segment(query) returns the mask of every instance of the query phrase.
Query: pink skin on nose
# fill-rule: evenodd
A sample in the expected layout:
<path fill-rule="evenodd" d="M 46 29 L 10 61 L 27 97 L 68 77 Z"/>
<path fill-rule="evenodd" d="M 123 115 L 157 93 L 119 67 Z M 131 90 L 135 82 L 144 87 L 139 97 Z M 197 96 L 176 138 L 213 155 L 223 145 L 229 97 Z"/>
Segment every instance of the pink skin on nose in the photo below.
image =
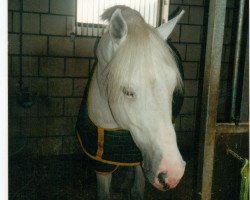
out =
<path fill-rule="evenodd" d="M 163 187 L 163 185 L 159 182 L 158 175 L 158 174 L 162 173 L 166 173 L 167 176 L 164 181 L 169 187 L 169 189 L 175 188 L 179 182 L 183 175 L 185 170 L 185 167 L 186 163 L 182 160 L 181 160 L 174 162 L 172 165 L 168 164 L 165 162 L 161 162 L 160 166 L 157 173 L 156 173 L 157 175 L 154 180 L 153 185 L 158 189 L 162 191 L 166 191 Z M 164 163 L 166 164 L 164 165 L 163 163 Z"/>

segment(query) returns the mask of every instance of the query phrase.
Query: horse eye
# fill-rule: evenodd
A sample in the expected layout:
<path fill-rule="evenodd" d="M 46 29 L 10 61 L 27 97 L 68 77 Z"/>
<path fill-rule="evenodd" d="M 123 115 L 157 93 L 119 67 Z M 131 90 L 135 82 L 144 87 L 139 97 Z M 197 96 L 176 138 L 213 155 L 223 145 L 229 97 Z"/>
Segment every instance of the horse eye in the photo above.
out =
<path fill-rule="evenodd" d="M 124 87 L 122 91 L 123 93 L 123 94 L 127 96 L 129 98 L 134 98 L 135 94 L 134 92 L 125 88 Z"/>

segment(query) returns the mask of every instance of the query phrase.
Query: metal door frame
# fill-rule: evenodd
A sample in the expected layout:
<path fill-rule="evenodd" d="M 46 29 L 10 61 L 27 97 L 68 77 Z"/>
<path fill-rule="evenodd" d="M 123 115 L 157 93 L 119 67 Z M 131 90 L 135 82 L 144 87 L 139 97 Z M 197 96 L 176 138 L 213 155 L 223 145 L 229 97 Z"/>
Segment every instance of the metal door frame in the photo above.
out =
<path fill-rule="evenodd" d="M 224 27 L 226 11 L 226 0 L 210 0 L 209 10 L 208 27 L 206 47 L 205 65 L 203 85 L 202 103 L 201 112 L 200 133 L 203 134 L 204 132 L 204 149 L 200 148 L 202 152 L 203 161 L 202 166 L 202 170 L 201 189 L 199 195 L 202 200 L 210 200 L 211 196 L 213 180 L 214 156 L 215 150 L 216 136 L 219 134 L 245 133 L 249 131 L 249 123 L 217 123 L 217 112 L 219 92 L 220 75 L 221 67 L 222 52 L 224 31 Z M 236 75 L 237 69 L 236 69 L 234 73 L 234 77 L 238 76 Z M 241 3 L 245 1 L 246 0 L 241 0 Z M 241 19 L 239 16 L 239 20 Z"/>

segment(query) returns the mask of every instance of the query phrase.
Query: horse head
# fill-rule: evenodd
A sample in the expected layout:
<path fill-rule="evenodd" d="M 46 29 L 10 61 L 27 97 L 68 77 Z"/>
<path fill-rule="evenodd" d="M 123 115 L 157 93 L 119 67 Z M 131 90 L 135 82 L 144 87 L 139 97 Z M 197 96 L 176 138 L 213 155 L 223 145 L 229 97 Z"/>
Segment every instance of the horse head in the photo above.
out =
<path fill-rule="evenodd" d="M 184 10 L 176 17 L 156 29 L 147 24 L 138 12 L 127 7 L 123 6 L 115 6 L 105 11 L 101 18 L 110 22 L 107 31 L 101 38 L 97 49 L 98 65 L 93 77 L 93 87 L 89 93 L 89 111 L 96 123 L 100 126 L 107 128 L 120 128 L 129 130 L 135 143 L 142 153 L 142 167 L 147 178 L 155 187 L 161 190 L 165 190 L 164 185 L 167 184 L 170 188 L 174 188 L 183 176 L 185 168 L 185 164 L 180 153 L 177 145 L 175 129 L 172 123 L 172 107 L 173 93 L 177 90 L 181 93 L 183 86 L 182 81 L 174 56 L 165 41 L 168 37 L 183 14 Z"/>

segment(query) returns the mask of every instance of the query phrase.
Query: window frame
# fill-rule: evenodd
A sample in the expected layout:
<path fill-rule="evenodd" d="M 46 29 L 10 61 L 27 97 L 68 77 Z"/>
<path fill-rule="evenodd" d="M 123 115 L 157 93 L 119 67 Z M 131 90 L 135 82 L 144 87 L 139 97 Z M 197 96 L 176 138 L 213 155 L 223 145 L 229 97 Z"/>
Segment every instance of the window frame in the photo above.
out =
<path fill-rule="evenodd" d="M 89 23 L 77 22 L 77 14 L 78 10 L 77 8 L 78 0 L 76 0 L 75 7 L 76 5 L 75 12 L 75 33 L 77 36 L 94 37 L 101 37 L 102 35 L 105 31 L 107 24 L 103 23 L 98 24 L 94 23 Z M 168 18 L 169 8 L 170 0 L 157 0 L 156 19 L 155 18 L 156 24 L 155 28 L 156 27 L 160 26 L 163 23 L 167 22 Z"/>

